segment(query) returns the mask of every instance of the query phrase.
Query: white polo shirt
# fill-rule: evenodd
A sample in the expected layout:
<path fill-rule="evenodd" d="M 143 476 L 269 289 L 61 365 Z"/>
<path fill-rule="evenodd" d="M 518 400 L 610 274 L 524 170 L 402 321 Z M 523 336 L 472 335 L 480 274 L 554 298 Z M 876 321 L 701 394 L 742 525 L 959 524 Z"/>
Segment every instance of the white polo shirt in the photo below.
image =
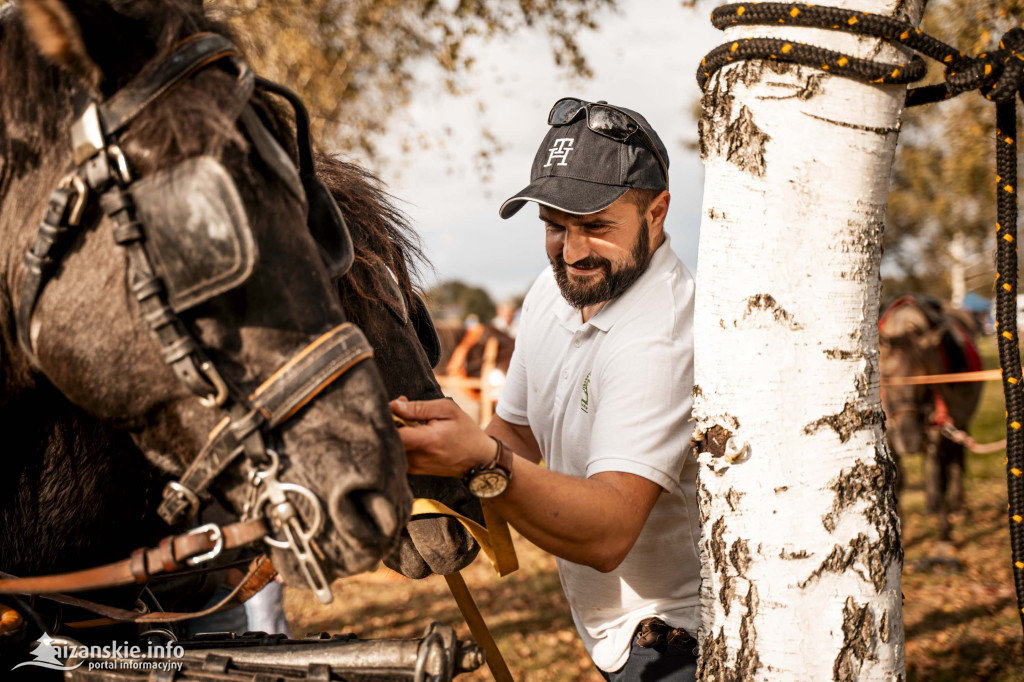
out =
<path fill-rule="evenodd" d="M 664 489 L 631 551 L 619 567 L 608 573 L 558 558 L 560 578 L 583 642 L 598 667 L 612 673 L 627 662 L 633 632 L 641 619 L 655 615 L 696 635 L 699 624 L 699 530 L 695 488 L 696 460 L 690 454 L 693 359 L 692 323 L 694 292 L 693 276 L 673 252 L 666 234 L 664 242 L 654 253 L 648 270 L 618 298 L 612 301 L 587 322 L 562 298 L 550 267 L 536 280 L 525 299 L 514 354 L 496 411 L 501 418 L 516 425 L 529 425 L 549 469 L 582 478 L 609 471 L 626 472 L 652 480 Z"/>

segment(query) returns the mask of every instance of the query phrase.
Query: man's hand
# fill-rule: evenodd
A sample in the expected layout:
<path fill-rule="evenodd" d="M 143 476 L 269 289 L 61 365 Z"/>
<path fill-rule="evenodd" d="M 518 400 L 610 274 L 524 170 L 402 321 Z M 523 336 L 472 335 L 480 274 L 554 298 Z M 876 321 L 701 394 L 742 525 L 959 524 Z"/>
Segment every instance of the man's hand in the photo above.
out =
<path fill-rule="evenodd" d="M 473 467 L 488 463 L 493 459 L 498 445 L 481 430 L 476 423 L 451 400 L 441 399 L 426 401 L 407 401 L 404 396 L 390 402 L 392 413 L 410 422 L 427 422 L 421 425 L 401 428 L 399 434 L 406 449 L 409 468 L 409 473 L 454 477 L 462 477 Z"/>

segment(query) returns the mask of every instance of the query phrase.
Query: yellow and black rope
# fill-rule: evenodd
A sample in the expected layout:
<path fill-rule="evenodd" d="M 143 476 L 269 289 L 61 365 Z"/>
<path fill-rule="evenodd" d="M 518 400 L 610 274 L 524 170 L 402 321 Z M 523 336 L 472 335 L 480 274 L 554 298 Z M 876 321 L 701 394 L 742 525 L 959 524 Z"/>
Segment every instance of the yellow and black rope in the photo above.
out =
<path fill-rule="evenodd" d="M 729 3 L 714 10 L 711 23 L 720 30 L 735 25 L 792 25 L 835 30 L 880 38 L 906 46 L 945 65 L 945 77 L 942 83 L 907 90 L 906 106 L 936 102 L 976 89 L 996 104 L 997 232 L 996 285 L 998 343 L 1007 415 L 1007 453 L 1008 509 L 1013 567 L 1019 615 L 1024 626 L 1024 427 L 1024 381 L 1021 370 L 1016 312 L 1018 260 L 1017 255 L 1017 144 L 1016 97 L 1024 97 L 1024 31 L 1017 27 L 1005 33 L 997 50 L 970 57 L 908 23 L 872 13 L 797 3 Z M 906 65 L 860 59 L 831 50 L 786 40 L 752 37 L 717 46 L 702 61 L 696 76 L 702 90 L 717 70 L 730 63 L 746 59 L 766 59 L 801 64 L 869 84 L 908 84 L 925 76 L 925 64 L 917 53 Z"/>

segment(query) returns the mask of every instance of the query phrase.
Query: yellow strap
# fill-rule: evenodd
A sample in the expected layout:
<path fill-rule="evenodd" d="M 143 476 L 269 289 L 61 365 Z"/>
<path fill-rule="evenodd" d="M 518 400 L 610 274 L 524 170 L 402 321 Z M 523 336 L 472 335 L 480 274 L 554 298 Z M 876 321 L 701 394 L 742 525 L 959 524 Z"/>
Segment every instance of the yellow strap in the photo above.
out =
<path fill-rule="evenodd" d="M 486 663 L 496 682 L 514 682 L 508 667 L 479 610 L 460 571 L 444 576 L 451 592 L 474 638 L 484 651 L 486 655 Z"/>
<path fill-rule="evenodd" d="M 459 520 L 478 543 L 491 562 L 498 575 L 503 577 L 519 569 L 517 556 L 507 523 L 486 499 L 480 499 L 486 527 L 454 511 L 438 501 L 424 498 L 416 498 L 413 503 L 412 516 L 428 514 L 439 514 L 453 517 Z"/>

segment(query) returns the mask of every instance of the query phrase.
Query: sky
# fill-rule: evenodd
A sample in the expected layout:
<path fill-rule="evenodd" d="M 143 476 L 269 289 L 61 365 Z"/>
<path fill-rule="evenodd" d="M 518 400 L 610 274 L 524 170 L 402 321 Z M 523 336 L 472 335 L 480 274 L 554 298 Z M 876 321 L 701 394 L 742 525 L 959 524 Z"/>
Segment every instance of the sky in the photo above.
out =
<path fill-rule="evenodd" d="M 700 93 L 693 75 L 702 56 L 722 41 L 722 34 L 711 27 L 707 10 L 685 10 L 678 0 L 619 0 L 619 10 L 599 15 L 600 30 L 580 35 L 580 43 L 595 75 L 589 79 L 572 78 L 554 64 L 548 40 L 538 32 L 524 32 L 508 40 L 475 43 L 476 66 L 461 81 L 468 93 L 457 97 L 431 85 L 418 91 L 377 146 L 387 161 L 377 169 L 421 237 L 436 272 L 420 278 L 424 289 L 439 281 L 455 279 L 487 289 L 497 303 L 525 291 L 547 264 L 544 248 L 544 232 L 534 204 L 529 204 L 510 220 L 501 220 L 496 213 L 502 202 L 528 184 L 531 161 L 547 129 L 546 116 L 553 102 L 565 95 L 622 105 L 643 114 L 661 137 L 669 152 L 671 204 L 666 225 L 674 251 L 695 272 L 703 177 L 702 165 L 694 147 L 697 135 L 693 111 Z M 481 117 L 503 148 L 495 161 L 491 180 L 485 182 L 474 168 L 474 157 L 481 148 Z M 424 83 L 440 83 L 436 67 L 425 66 L 420 74 Z M 418 140 L 441 138 L 446 143 L 421 148 Z"/>

